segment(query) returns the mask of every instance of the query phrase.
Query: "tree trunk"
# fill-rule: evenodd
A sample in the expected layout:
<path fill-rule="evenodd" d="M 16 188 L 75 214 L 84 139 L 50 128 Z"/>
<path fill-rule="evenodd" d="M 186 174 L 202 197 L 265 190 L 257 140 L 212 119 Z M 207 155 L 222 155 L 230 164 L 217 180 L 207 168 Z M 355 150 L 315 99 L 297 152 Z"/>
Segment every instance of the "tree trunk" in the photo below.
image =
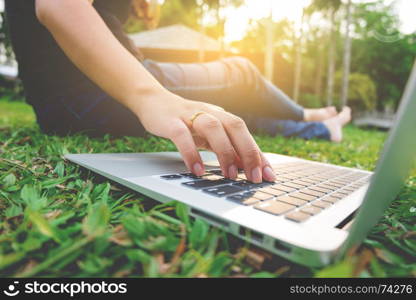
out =
<path fill-rule="evenodd" d="M 325 63 L 324 60 L 325 55 L 324 54 L 324 47 L 321 45 L 319 45 L 318 52 L 317 62 L 317 66 L 315 82 L 315 89 L 314 87 L 315 95 L 319 98 L 323 97 L 322 96 L 323 79 Z"/>
<path fill-rule="evenodd" d="M 347 7 L 346 32 L 344 50 L 344 57 L 343 61 L 344 65 L 343 70 L 343 81 L 342 86 L 341 103 L 343 107 L 347 106 L 348 102 L 349 86 L 349 82 L 351 63 L 351 50 L 352 52 L 351 43 L 351 35 L 350 30 L 352 19 L 352 0 L 348 0 Z"/>
<path fill-rule="evenodd" d="M 274 26 L 272 16 L 272 10 L 270 11 L 270 15 L 266 23 L 266 41 L 265 62 L 265 76 L 268 80 L 273 81 L 274 73 Z"/>
<path fill-rule="evenodd" d="M 333 103 L 334 81 L 335 69 L 336 49 L 335 28 L 335 16 L 336 12 L 334 9 L 331 13 L 331 25 L 330 40 L 329 45 L 328 66 L 328 71 L 327 92 L 327 105 L 332 107 Z"/>
<path fill-rule="evenodd" d="M 300 93 L 300 89 L 302 72 L 302 58 L 303 36 L 303 28 L 304 22 L 305 10 L 303 9 L 300 27 L 300 35 L 297 41 L 296 58 L 295 64 L 295 68 L 294 85 L 293 98 L 295 102 L 298 102 Z"/>

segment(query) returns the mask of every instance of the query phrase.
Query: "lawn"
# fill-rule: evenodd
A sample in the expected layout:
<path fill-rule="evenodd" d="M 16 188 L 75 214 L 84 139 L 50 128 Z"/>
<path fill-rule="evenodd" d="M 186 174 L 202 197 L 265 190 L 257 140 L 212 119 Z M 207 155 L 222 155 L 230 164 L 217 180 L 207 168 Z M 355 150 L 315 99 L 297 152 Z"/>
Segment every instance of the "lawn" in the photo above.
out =
<path fill-rule="evenodd" d="M 161 205 L 136 193 L 121 187 L 64 160 L 65 153 L 134 152 L 175 151 L 174 146 L 168 141 L 153 137 L 146 139 L 128 137 L 120 139 L 108 137 L 92 139 L 82 135 L 61 138 L 41 134 L 35 123 L 31 108 L 24 103 L 0 101 L 0 276 L 119 277 L 132 276 L 193 277 L 244 276 L 254 277 L 303 276 L 329 277 L 340 276 L 375 277 L 407 276 L 416 277 L 416 171 L 413 171 L 404 189 L 357 252 L 337 264 L 321 269 L 312 269 L 299 266 L 278 257 L 270 257 L 262 264 L 254 254 L 256 250 L 229 235 L 210 227 L 203 222 L 190 220 L 181 205 L 174 203 Z M 345 141 L 340 144 L 332 144 L 328 142 L 260 136 L 256 138 L 263 151 L 281 153 L 314 160 L 370 170 L 374 169 L 378 153 L 386 136 L 383 132 L 359 129 L 352 126 L 345 129 Z"/>

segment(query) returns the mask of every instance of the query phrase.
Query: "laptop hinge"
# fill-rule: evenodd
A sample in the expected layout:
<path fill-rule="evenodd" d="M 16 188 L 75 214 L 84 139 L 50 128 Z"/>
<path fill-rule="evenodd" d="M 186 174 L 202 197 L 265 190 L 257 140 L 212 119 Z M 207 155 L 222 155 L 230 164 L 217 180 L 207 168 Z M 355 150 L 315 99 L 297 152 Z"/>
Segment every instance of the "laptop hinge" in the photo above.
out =
<path fill-rule="evenodd" d="M 343 220 L 336 226 L 336 228 L 348 231 L 353 223 L 355 219 L 356 211 L 357 213 L 358 209 L 354 211 Z"/>

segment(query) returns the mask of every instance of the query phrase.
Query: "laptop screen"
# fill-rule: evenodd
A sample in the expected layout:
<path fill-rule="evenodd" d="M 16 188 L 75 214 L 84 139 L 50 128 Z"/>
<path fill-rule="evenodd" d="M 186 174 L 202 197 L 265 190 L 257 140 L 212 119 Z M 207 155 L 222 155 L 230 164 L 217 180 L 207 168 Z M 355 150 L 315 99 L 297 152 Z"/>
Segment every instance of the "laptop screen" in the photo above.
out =
<path fill-rule="evenodd" d="M 373 177 L 363 203 L 351 228 L 349 236 L 344 246 L 344 252 L 351 247 L 359 244 L 366 236 L 371 229 L 378 221 L 385 211 L 396 197 L 405 181 L 412 166 L 416 155 L 416 69 L 416 64 L 415 64 L 403 96 L 397 115 L 394 127 L 392 128 L 380 158 Z"/>

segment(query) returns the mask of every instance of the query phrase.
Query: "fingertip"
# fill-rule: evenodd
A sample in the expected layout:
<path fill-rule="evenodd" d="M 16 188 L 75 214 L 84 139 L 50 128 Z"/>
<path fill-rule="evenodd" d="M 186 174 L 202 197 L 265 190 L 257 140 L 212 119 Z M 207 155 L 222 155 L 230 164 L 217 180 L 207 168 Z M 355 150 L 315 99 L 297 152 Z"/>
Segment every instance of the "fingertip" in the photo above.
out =
<path fill-rule="evenodd" d="M 254 183 L 261 183 L 262 181 L 262 173 L 260 167 L 255 167 L 251 172 L 251 181 Z"/>
<path fill-rule="evenodd" d="M 276 177 L 271 167 L 267 165 L 263 169 L 263 177 L 266 181 L 273 182 L 276 180 Z"/>
<path fill-rule="evenodd" d="M 233 164 L 233 165 L 230 166 L 228 170 L 228 177 L 233 180 L 235 180 L 237 178 L 238 174 L 238 170 L 237 166 Z"/>
<path fill-rule="evenodd" d="M 199 162 L 198 162 L 194 163 L 194 164 L 192 168 L 192 172 L 197 176 L 202 176 L 205 172 L 203 164 Z"/>

